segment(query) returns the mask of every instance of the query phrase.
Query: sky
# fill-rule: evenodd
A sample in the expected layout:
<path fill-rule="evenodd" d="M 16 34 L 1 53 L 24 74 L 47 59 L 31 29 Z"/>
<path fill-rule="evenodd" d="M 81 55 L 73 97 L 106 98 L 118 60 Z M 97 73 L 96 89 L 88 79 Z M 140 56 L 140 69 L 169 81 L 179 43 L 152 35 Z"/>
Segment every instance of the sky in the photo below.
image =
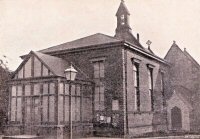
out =
<path fill-rule="evenodd" d="M 115 15 L 120 4 L 120 0 L 0 0 L 0 58 L 6 56 L 7 63 L 10 70 L 15 70 L 23 60 L 19 59 L 21 55 L 28 54 L 31 50 L 36 51 L 70 41 L 97 33 L 103 33 L 112 36 L 115 34 L 116 23 L 116 19 Z M 140 40 L 144 47 L 148 47 L 146 45 L 147 40 L 152 40 L 151 48 L 154 52 L 163 59 L 175 39 L 177 44 L 183 51 L 184 47 L 200 64 L 200 0 L 124 0 L 131 14 L 130 19 L 130 23 L 134 35 L 139 32 L 140 36 Z"/>

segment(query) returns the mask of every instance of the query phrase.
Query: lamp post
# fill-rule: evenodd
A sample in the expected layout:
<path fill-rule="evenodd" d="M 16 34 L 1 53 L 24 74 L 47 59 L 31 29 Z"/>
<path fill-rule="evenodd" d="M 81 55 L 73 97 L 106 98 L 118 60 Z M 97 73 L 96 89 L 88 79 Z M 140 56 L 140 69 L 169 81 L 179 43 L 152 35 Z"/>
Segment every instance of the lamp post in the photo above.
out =
<path fill-rule="evenodd" d="M 68 68 L 64 71 L 65 73 L 66 78 L 69 82 L 69 87 L 70 101 L 70 139 L 72 139 L 73 135 L 72 137 L 72 128 L 73 130 L 72 121 L 72 101 L 71 86 L 71 82 L 75 80 L 77 72 L 77 71 L 72 65 L 72 63 L 69 68 Z"/>

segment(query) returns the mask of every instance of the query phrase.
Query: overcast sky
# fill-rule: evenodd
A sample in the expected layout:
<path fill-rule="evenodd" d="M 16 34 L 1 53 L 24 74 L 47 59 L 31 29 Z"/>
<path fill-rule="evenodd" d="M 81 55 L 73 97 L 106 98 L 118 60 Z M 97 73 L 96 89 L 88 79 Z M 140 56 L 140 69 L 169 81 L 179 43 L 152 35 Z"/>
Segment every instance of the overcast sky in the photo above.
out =
<path fill-rule="evenodd" d="M 5 54 L 8 58 L 8 65 L 11 70 L 15 70 L 21 62 L 20 55 L 28 54 L 31 50 L 35 51 L 46 48 L 83 37 L 100 32 L 114 37 L 116 25 L 116 19 L 115 15 L 120 3 L 120 0 L 0 0 L 0 57 Z M 159 56 L 163 58 L 171 46 L 175 39 L 181 49 L 187 48 L 187 50 L 199 63 L 200 61 L 200 0 L 124 0 L 131 14 L 130 21 L 133 32 L 134 35 L 139 32 L 142 44 L 146 47 L 146 41 L 151 40 L 152 42 L 151 49 Z"/>

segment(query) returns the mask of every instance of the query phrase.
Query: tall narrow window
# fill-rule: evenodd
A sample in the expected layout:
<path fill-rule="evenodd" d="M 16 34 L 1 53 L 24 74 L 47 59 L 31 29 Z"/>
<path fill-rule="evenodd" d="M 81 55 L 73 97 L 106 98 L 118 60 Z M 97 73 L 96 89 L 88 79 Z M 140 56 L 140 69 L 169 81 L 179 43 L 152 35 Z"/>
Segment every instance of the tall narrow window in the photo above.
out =
<path fill-rule="evenodd" d="M 133 66 L 133 73 L 134 83 L 134 87 L 135 101 L 135 111 L 140 111 L 140 97 L 139 82 L 139 64 L 138 63 L 134 63 Z"/>
<path fill-rule="evenodd" d="M 41 109 L 40 104 L 40 84 L 34 84 L 33 87 L 34 85 L 33 90 L 33 96 L 34 94 L 33 101 L 33 110 L 34 108 L 33 113 L 33 120 L 35 124 L 39 124 L 41 122 L 41 118 L 40 107 Z"/>
<path fill-rule="evenodd" d="M 92 108 L 92 96 L 91 98 L 92 94 L 91 96 L 92 92 L 92 87 L 90 86 L 91 87 L 87 86 L 83 86 L 82 89 L 83 94 L 82 95 L 82 105 L 81 103 L 82 107 L 82 120 L 83 122 L 90 121 L 91 121 L 93 117 Z"/>
<path fill-rule="evenodd" d="M 11 93 L 11 121 L 16 122 L 20 122 L 21 124 L 22 120 L 22 86 L 18 85 L 20 86 L 12 86 Z"/>
<path fill-rule="evenodd" d="M 11 121 L 16 121 L 16 114 L 17 108 L 16 103 L 17 91 L 17 87 L 16 86 L 12 86 L 12 87 L 11 91 L 12 89 L 11 94 Z"/>
<path fill-rule="evenodd" d="M 42 120 L 43 123 L 50 122 L 55 122 L 55 114 L 54 116 L 55 110 L 55 83 L 46 83 L 44 84 L 43 85 L 42 100 L 42 118 L 43 122 Z"/>
<path fill-rule="evenodd" d="M 151 105 L 151 109 L 153 112 L 154 108 L 154 104 L 153 93 L 153 67 L 152 69 L 149 65 L 148 68 L 148 77 L 149 89 L 149 93 Z"/>
<path fill-rule="evenodd" d="M 93 64 L 94 68 L 94 72 L 95 88 L 95 110 L 104 110 L 104 82 L 103 84 L 104 76 L 104 61 L 95 61 Z"/>
<path fill-rule="evenodd" d="M 160 79 L 161 83 L 160 86 L 161 84 L 161 88 L 162 100 L 162 109 L 163 109 L 165 105 L 165 101 L 164 88 L 164 73 L 163 72 L 159 72 L 161 73 L 161 81 Z"/>

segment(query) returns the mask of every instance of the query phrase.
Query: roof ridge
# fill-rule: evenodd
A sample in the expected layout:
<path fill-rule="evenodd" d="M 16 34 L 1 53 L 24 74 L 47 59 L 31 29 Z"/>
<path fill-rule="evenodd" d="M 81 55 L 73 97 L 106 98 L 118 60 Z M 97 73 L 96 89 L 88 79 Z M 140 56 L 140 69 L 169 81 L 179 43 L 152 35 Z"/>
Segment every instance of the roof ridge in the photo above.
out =
<path fill-rule="evenodd" d="M 40 52 L 36 51 L 38 52 L 35 51 L 31 51 L 38 56 L 37 52 L 38 54 L 39 52 L 39 54 L 47 56 L 53 58 L 65 61 L 64 59 L 54 56 Z"/>
<path fill-rule="evenodd" d="M 200 68 L 200 66 L 198 62 L 188 53 L 185 49 L 183 50 L 174 42 L 168 51 L 164 58 L 165 59 L 172 48 L 173 47 L 179 48 L 177 49 L 183 54 L 194 64 L 199 68 Z"/>
<path fill-rule="evenodd" d="M 39 52 L 50 49 L 51 48 L 55 47 L 69 43 L 79 40 L 92 36 L 96 34 L 99 34 L 97 33 L 90 35 L 76 39 L 72 40 L 67 42 L 61 43 L 57 45 L 52 46 L 45 49 L 40 50 L 37 52 Z"/>
<path fill-rule="evenodd" d="M 39 50 L 38 52 L 46 53 L 47 50 L 47 52 L 50 51 L 57 51 L 56 48 L 58 49 L 62 49 L 62 46 L 65 50 L 64 46 L 65 47 L 67 48 L 67 45 L 71 46 L 69 45 L 73 46 L 74 44 L 77 45 L 76 43 L 82 41 L 87 40 L 86 42 L 88 42 L 84 44 L 86 45 L 81 47 L 85 47 L 88 46 L 93 45 L 91 44 L 95 42 L 89 41 L 87 39 L 89 39 L 93 38 L 95 41 L 95 37 L 99 39 L 97 40 L 100 40 L 101 42 L 101 36 L 103 36 L 102 38 L 105 39 L 107 39 L 107 42 L 111 42 L 122 41 L 114 37 L 101 33 L 97 33 L 90 35 L 83 37 L 82 37 L 78 39 L 77 39 L 67 42 L 57 45 L 52 46 L 45 49 Z M 80 47 L 76 47 L 79 48 L 80 48 Z M 70 47 L 69 48 L 70 50 Z"/>
<path fill-rule="evenodd" d="M 168 51 L 165 56 L 164 58 L 165 60 L 170 51 L 173 47 L 177 47 L 181 52 L 183 52 L 179 46 L 175 43 L 173 43 Z"/>

